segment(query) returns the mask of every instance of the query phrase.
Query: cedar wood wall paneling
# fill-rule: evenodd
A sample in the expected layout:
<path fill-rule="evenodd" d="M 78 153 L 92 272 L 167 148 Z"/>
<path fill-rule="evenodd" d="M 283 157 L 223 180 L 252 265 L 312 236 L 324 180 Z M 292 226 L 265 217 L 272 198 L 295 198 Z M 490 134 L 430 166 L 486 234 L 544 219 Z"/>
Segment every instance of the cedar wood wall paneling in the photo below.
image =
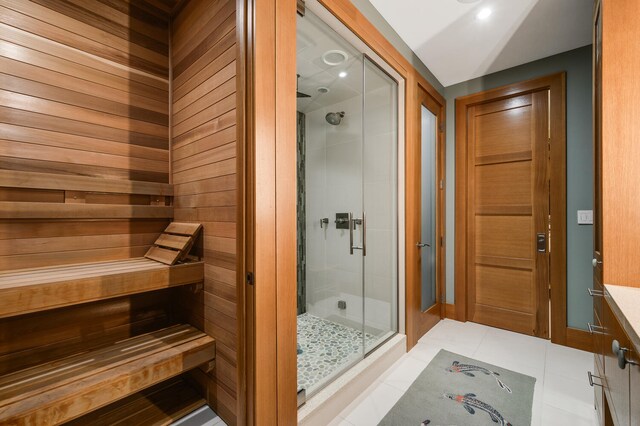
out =
<path fill-rule="evenodd" d="M 0 169 L 44 173 L 60 176 L 88 176 L 110 179 L 167 183 L 169 179 L 169 81 L 169 13 L 173 2 L 161 0 L 4 0 L 0 4 L 0 158 Z M 169 221 L 150 218 L 52 221 L 44 218 L 38 220 L 0 219 L 0 270 L 127 258 L 142 256 Z M 58 191 L 3 187 L 0 180 L 0 202 L 74 202 L 73 195 Z M 153 197 L 131 194 L 107 196 L 87 194 L 84 203 L 150 205 Z"/>
<path fill-rule="evenodd" d="M 236 180 L 236 55 L 236 5 L 234 0 L 193 0 L 186 3 L 172 21 L 172 182 L 174 186 L 175 220 L 199 222 L 204 225 L 204 244 L 205 276 L 204 291 L 196 294 L 180 288 L 180 303 L 189 322 L 201 328 L 216 339 L 216 352 L 215 369 L 207 374 L 197 370 L 193 373 L 193 378 L 203 390 L 211 405 L 228 424 L 236 424 L 237 385 L 236 380 L 237 353 L 236 238 L 237 204 Z"/>

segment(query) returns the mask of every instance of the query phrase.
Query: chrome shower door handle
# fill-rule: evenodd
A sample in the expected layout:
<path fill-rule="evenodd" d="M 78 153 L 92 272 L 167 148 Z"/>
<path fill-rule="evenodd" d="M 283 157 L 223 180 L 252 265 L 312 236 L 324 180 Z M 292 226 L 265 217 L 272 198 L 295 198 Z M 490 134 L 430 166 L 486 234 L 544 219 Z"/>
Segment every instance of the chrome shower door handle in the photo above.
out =
<path fill-rule="evenodd" d="M 426 243 L 418 242 L 416 245 L 418 248 L 431 247 L 430 244 Z"/>
<path fill-rule="evenodd" d="M 353 243 L 353 238 L 354 226 L 353 219 L 353 215 L 350 211 L 348 218 L 349 232 L 349 239 L 350 239 L 349 243 L 350 251 L 350 255 L 353 255 L 354 246 Z"/>
<path fill-rule="evenodd" d="M 366 236 L 367 232 L 366 221 L 366 214 L 363 210 L 362 217 L 362 244 L 363 256 L 366 256 Z"/>
<path fill-rule="evenodd" d="M 350 240 L 349 244 L 350 248 L 350 254 L 353 255 L 354 250 L 363 250 L 363 256 L 366 256 L 366 217 L 364 211 L 362 219 L 354 219 L 352 213 L 349 213 L 349 236 Z M 354 246 L 354 231 L 356 223 L 361 224 L 362 226 L 362 236 L 363 246 Z"/>

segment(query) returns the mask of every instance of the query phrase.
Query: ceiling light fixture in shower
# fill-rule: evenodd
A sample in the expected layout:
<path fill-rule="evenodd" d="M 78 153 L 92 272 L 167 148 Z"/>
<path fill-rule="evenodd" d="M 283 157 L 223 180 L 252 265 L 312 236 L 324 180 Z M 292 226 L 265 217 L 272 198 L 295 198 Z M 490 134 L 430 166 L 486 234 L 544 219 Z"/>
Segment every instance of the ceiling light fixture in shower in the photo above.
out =
<path fill-rule="evenodd" d="M 329 50 L 322 55 L 322 59 L 324 63 L 330 66 L 337 66 L 343 64 L 348 59 L 348 55 L 344 51 L 338 50 Z"/>
<path fill-rule="evenodd" d="M 341 78 L 343 78 L 347 77 L 348 73 L 346 71 L 342 71 L 337 75 Z"/>
<path fill-rule="evenodd" d="M 476 18 L 479 20 L 485 20 L 492 14 L 492 10 L 489 8 L 483 8 L 477 13 Z"/>

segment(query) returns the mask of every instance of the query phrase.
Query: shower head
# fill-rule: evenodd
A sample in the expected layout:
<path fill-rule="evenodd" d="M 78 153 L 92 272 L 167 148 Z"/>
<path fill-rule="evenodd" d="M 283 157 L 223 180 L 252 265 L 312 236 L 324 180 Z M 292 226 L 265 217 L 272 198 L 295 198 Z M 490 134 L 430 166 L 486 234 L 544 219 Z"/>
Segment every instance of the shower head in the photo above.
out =
<path fill-rule="evenodd" d="M 345 116 L 345 112 L 331 112 L 327 114 L 326 114 L 325 118 L 328 123 L 332 125 L 339 125 L 344 116 Z"/>

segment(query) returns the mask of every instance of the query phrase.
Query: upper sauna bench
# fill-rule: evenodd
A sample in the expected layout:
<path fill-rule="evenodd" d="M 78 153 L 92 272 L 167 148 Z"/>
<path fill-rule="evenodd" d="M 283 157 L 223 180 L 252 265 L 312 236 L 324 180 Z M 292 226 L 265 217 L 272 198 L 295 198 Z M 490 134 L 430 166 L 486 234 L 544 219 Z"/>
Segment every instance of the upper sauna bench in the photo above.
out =
<path fill-rule="evenodd" d="M 0 272 L 0 318 L 172 287 L 203 282 L 205 265 L 199 261 L 178 262 L 184 260 L 202 228 L 200 224 L 184 223 L 171 223 L 144 257 L 86 263 L 65 259 L 65 251 L 55 253 L 55 265 L 27 269 L 17 268 Z M 125 219 L 160 219 L 169 221 L 173 216 L 171 201 L 174 189 L 170 184 L 107 179 L 68 175 L 0 170 L 0 187 L 5 191 L 5 201 L 0 201 L 0 219 L 15 220 L 41 219 L 52 220 L 52 226 L 65 226 L 64 222 L 56 223 L 58 219 L 104 220 Z"/>

